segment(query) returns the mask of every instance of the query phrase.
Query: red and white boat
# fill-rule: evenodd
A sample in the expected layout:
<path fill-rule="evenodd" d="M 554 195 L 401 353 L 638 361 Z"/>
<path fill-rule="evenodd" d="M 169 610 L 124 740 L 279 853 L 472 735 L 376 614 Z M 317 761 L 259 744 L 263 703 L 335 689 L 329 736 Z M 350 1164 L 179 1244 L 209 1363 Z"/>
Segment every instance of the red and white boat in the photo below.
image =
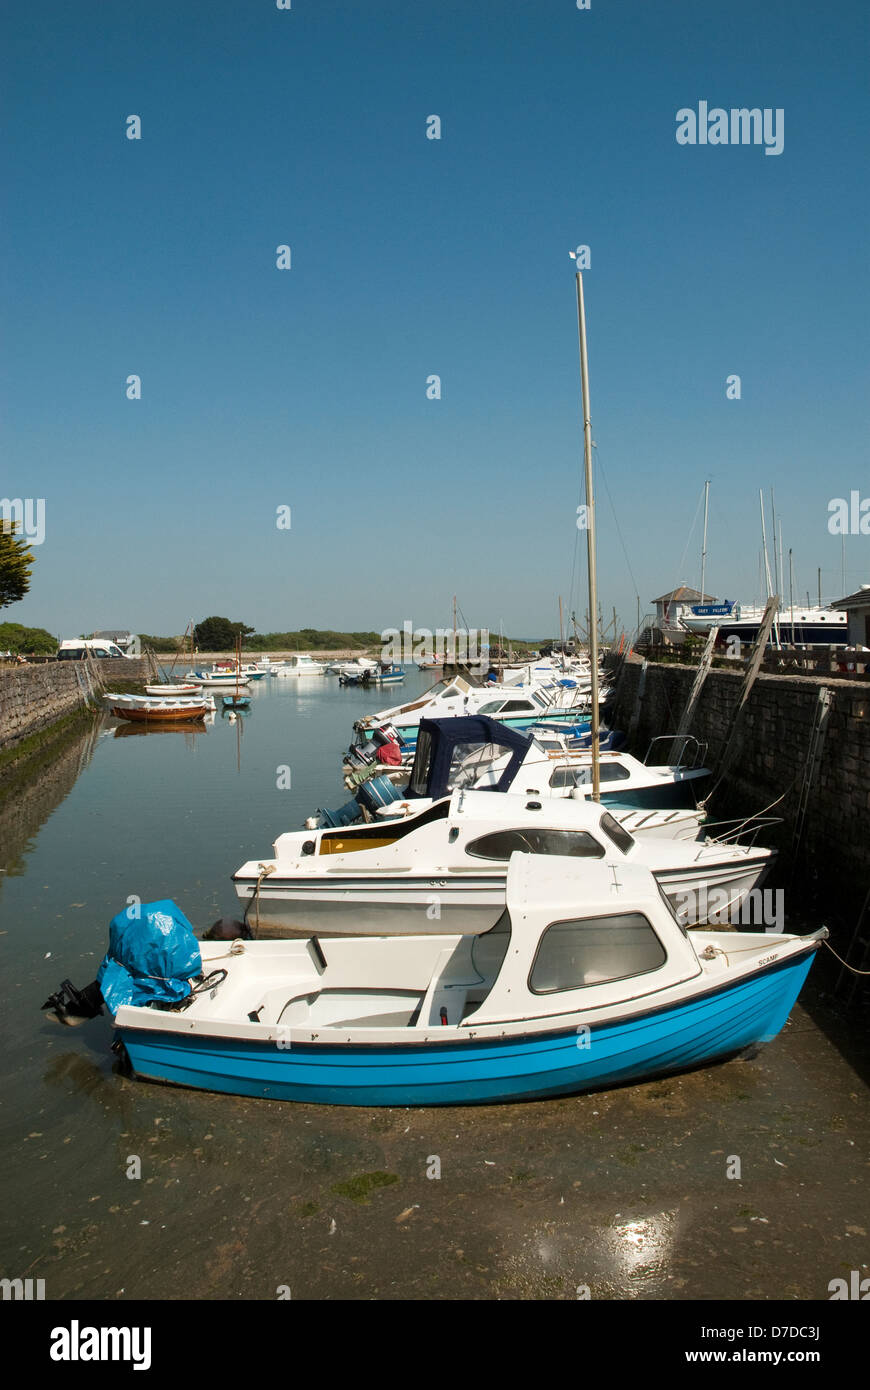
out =
<path fill-rule="evenodd" d="M 104 698 L 109 711 L 115 716 L 134 722 L 148 722 L 161 723 L 202 720 L 207 714 L 215 712 L 214 698 L 208 695 L 159 697 L 150 695 L 141 695 L 107 693 Z"/>

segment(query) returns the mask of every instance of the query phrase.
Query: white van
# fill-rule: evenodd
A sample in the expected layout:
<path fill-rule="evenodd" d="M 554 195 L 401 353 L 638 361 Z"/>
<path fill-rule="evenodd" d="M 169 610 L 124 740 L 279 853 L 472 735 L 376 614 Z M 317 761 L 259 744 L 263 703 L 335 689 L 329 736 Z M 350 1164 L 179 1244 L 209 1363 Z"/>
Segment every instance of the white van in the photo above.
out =
<path fill-rule="evenodd" d="M 62 640 L 57 653 L 57 660 L 82 660 L 88 655 L 96 659 L 115 658 L 125 659 L 125 655 L 116 644 L 105 639 L 84 639 L 79 638 Z"/>

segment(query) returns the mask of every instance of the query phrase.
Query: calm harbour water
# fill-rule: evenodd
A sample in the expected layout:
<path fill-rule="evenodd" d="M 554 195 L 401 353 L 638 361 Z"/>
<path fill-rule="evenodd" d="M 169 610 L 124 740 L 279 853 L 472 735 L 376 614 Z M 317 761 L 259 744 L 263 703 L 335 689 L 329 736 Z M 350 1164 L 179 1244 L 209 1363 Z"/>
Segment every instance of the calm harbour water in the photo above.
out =
<path fill-rule="evenodd" d="M 273 839 L 319 807 L 344 803 L 339 762 L 356 716 L 416 695 L 433 679 L 413 672 L 402 689 L 383 692 L 339 688 L 336 678 L 267 679 L 252 686 L 252 710 L 234 725 L 221 715 L 204 731 L 144 733 L 109 719 L 73 740 L 16 800 L 14 817 L 6 816 L 0 885 L 3 1068 L 0 1132 L 5 1197 L 0 1228 L 0 1276 L 45 1278 L 47 1298 L 271 1298 L 286 1284 L 295 1298 L 575 1298 L 583 1285 L 596 1297 L 817 1298 L 851 1252 L 847 1232 L 866 1229 L 867 1107 L 857 1074 L 800 1006 L 780 1039 L 756 1063 L 737 1062 L 661 1082 L 550 1102 L 439 1111 L 330 1109 L 224 1097 L 136 1082 L 114 1070 L 108 1020 L 64 1030 L 38 1009 L 63 978 L 90 982 L 106 947 L 108 922 L 130 897 L 175 899 L 198 930 L 239 910 L 229 876 L 244 860 L 269 856 Z M 724 1182 L 725 1155 L 743 1155 L 745 1181 Z M 291 789 L 276 785 L 282 764 L 291 768 Z"/>

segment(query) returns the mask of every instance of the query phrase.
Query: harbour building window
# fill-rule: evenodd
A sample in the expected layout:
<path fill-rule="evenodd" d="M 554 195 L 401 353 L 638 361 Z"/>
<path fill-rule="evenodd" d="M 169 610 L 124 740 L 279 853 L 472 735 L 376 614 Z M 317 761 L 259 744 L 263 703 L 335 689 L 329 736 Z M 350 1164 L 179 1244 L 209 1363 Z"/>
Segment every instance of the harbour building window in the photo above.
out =
<path fill-rule="evenodd" d="M 655 971 L 665 964 L 666 953 L 651 924 L 642 913 L 628 913 L 618 915 L 561 921 L 551 924 L 542 935 L 529 977 L 529 989 L 536 994 L 547 994 L 621 980 Z"/>

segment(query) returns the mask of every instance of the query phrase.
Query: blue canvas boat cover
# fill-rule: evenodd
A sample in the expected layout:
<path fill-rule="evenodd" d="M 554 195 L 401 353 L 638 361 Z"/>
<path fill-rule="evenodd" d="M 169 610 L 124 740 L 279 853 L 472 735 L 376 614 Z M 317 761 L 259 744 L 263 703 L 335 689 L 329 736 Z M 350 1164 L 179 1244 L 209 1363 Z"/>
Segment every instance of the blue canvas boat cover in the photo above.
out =
<path fill-rule="evenodd" d="M 510 760 L 492 790 L 505 791 L 510 785 L 531 745 L 531 739 L 519 731 L 486 716 L 457 716 L 441 719 L 420 719 L 415 757 L 406 797 L 429 797 L 437 799 L 447 795 L 450 789 L 450 775 L 454 756 L 459 750 L 463 756 L 470 754 L 474 748 L 492 744 L 510 753 Z"/>
<path fill-rule="evenodd" d="M 201 953 L 191 925 L 173 900 L 162 900 L 146 904 L 132 904 L 111 920 L 109 948 L 99 968 L 97 979 L 104 1000 L 112 1016 L 123 1004 L 146 1005 L 155 1002 L 176 1002 L 191 993 L 190 978 L 202 972 Z"/>

